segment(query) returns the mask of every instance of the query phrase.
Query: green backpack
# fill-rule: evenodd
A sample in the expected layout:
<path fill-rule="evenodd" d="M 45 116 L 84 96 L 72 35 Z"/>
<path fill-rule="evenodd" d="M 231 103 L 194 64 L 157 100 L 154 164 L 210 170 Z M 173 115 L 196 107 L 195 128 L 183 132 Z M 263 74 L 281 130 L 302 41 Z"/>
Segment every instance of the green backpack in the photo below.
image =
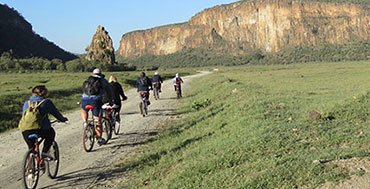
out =
<path fill-rule="evenodd" d="M 40 129 L 41 127 L 41 123 L 43 118 L 40 113 L 38 109 L 38 105 L 39 106 L 47 99 L 44 99 L 38 103 L 37 102 L 32 104 L 31 103 L 29 99 L 28 103 L 28 107 L 26 111 L 23 114 L 19 122 L 18 127 L 21 130 L 31 130 Z"/>

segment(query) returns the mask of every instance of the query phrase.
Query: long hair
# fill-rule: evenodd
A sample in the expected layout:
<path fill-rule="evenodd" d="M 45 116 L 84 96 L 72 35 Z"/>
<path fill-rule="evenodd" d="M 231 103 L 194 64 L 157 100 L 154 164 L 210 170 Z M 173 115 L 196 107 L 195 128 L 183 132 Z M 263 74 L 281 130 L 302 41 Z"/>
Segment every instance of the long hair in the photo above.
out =
<path fill-rule="evenodd" d="M 33 96 L 37 96 L 46 97 L 48 93 L 48 90 L 45 85 L 37 85 L 39 86 L 35 86 L 32 90 L 32 94 Z"/>
<path fill-rule="evenodd" d="M 117 78 L 115 76 L 111 75 L 109 79 L 109 83 L 116 82 L 117 82 Z"/>

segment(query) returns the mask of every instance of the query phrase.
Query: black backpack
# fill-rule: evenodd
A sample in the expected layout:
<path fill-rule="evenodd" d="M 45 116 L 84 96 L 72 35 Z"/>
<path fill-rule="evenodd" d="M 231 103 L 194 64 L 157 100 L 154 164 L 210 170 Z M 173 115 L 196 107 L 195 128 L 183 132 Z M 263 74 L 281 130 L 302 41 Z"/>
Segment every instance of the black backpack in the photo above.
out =
<path fill-rule="evenodd" d="M 100 91 L 101 87 L 100 78 L 91 76 L 90 75 L 86 81 L 84 81 L 82 88 L 83 88 L 83 92 L 88 95 L 98 95 Z"/>

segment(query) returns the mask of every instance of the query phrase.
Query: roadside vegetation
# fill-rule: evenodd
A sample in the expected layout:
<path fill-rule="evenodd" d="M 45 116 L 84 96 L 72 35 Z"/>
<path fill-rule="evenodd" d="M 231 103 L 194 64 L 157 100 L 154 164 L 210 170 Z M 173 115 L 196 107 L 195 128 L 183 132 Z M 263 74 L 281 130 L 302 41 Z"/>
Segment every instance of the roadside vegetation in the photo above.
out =
<path fill-rule="evenodd" d="M 192 82 L 192 88 L 184 91 L 185 98 L 181 99 L 177 117 L 162 126 L 160 134 L 149 139 L 139 148 L 137 153 L 120 164 L 116 171 L 129 171 L 127 180 L 120 188 L 292 188 L 316 188 L 324 182 L 345 179 L 352 175 L 365 174 L 360 170 L 353 172 L 331 163 L 335 160 L 368 157 L 370 150 L 369 126 L 370 122 L 370 92 L 369 88 L 370 78 L 370 61 L 361 62 L 315 63 L 282 65 L 231 67 L 223 68 L 219 71 Z M 321 118 L 309 122 L 308 113 L 314 110 L 321 114 Z"/>
<path fill-rule="evenodd" d="M 2 106 L 0 109 L 0 132 L 3 132 L 9 129 L 16 128 L 19 120 L 21 116 L 21 112 L 24 101 L 31 95 L 31 89 L 37 85 L 45 85 L 49 90 L 49 98 L 53 101 L 57 108 L 63 112 L 66 112 L 80 108 L 79 103 L 82 92 L 82 84 L 84 80 L 86 80 L 90 73 L 58 73 L 36 72 L 37 73 L 13 74 L 0 73 L 0 103 Z M 136 87 L 136 80 L 140 73 L 141 72 L 103 72 L 108 80 L 110 75 L 115 75 L 125 90 Z M 193 69 L 186 69 L 181 71 L 177 70 L 160 70 L 159 72 L 164 79 L 168 79 L 174 77 L 175 73 L 178 72 L 182 75 L 187 75 L 196 73 Z M 150 77 L 155 74 L 151 70 L 145 73 Z"/>
<path fill-rule="evenodd" d="M 214 66 L 227 66 L 250 65 L 260 65 L 283 64 L 303 63 L 310 62 L 332 62 L 349 61 L 370 60 L 370 41 L 354 41 L 348 43 L 339 45 L 325 44 L 314 46 L 286 48 L 276 53 L 266 53 L 258 50 L 245 55 L 233 56 L 229 55 L 225 52 L 217 53 L 210 51 L 206 48 L 187 49 L 172 54 L 156 56 L 154 55 L 147 55 L 134 59 L 125 59 L 117 55 L 117 61 L 125 63 L 129 65 L 134 65 L 138 68 L 143 69 L 154 69 L 159 67 L 164 68 L 193 67 Z"/>

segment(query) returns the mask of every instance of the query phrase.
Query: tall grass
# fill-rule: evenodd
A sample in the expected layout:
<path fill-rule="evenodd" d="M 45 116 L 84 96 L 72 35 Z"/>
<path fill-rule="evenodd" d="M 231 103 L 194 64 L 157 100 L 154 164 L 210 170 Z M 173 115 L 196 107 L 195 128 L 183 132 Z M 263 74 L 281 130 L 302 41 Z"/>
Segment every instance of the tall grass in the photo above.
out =
<path fill-rule="evenodd" d="M 46 85 L 50 93 L 48 97 L 52 100 L 58 109 L 63 112 L 67 112 L 81 107 L 76 103 L 80 101 L 80 99 L 82 92 L 82 84 L 84 80 L 86 80 L 90 73 L 57 73 L 39 72 L 41 73 L 17 74 L 8 74 L 0 73 L 0 104 L 2 105 L 0 109 L 0 132 L 17 127 L 18 121 L 21 116 L 21 112 L 23 104 L 31 95 L 31 89 L 37 85 Z M 107 72 L 105 73 L 107 80 L 111 74 L 115 75 L 125 90 L 136 87 L 136 79 L 140 73 L 138 72 Z M 164 70 L 159 72 L 163 78 L 166 79 L 173 77 L 178 70 Z M 183 75 L 193 74 L 195 71 L 191 69 L 185 69 L 179 73 Z M 147 72 L 147 74 L 150 78 L 155 73 L 153 72 Z"/>
<path fill-rule="evenodd" d="M 187 98 L 183 99 L 179 111 L 184 118 L 170 122 L 161 134 L 157 136 L 140 149 L 140 155 L 124 162 L 119 166 L 121 171 L 132 170 L 130 179 L 121 188 L 139 188 L 143 187 L 156 188 L 294 188 L 301 187 L 314 188 L 327 181 L 334 181 L 346 178 L 353 173 L 328 162 L 335 160 L 369 156 L 370 139 L 368 127 L 370 114 L 369 71 L 370 62 L 345 62 L 341 63 L 310 64 L 267 66 L 255 66 L 232 68 L 225 68 L 221 71 L 195 81 L 189 91 L 185 91 Z M 323 119 L 308 122 L 308 113 L 312 110 L 316 110 L 326 117 L 330 116 L 331 120 Z"/>

